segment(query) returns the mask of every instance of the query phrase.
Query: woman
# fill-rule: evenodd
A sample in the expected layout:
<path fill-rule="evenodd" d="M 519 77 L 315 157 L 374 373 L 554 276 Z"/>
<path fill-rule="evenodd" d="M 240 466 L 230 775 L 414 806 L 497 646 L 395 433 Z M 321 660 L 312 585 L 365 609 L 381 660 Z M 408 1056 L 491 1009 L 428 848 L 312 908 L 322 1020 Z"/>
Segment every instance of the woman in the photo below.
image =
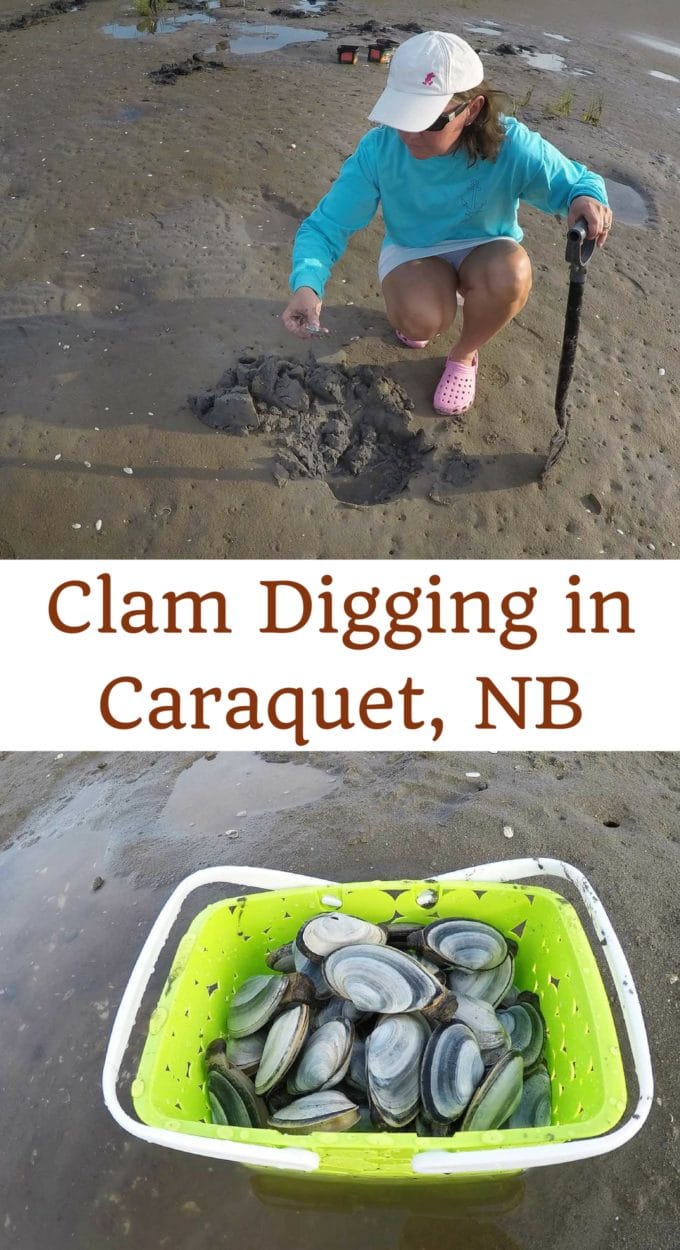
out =
<path fill-rule="evenodd" d="M 300 225 L 294 242 L 291 281 L 293 297 L 281 317 L 287 329 L 302 339 L 318 331 L 324 288 L 334 264 L 343 253 L 351 234 L 370 223 L 380 203 L 387 232 L 379 257 L 379 272 L 388 318 L 402 344 L 419 349 L 452 326 L 458 301 L 464 305 L 460 332 L 451 347 L 433 401 L 434 410 L 446 416 L 465 412 L 474 402 L 479 350 L 524 307 L 531 287 L 531 267 L 516 215 L 521 200 L 549 213 L 566 215 L 569 225 L 584 217 L 589 236 L 602 246 L 613 221 L 602 178 L 563 156 L 556 148 L 514 118 L 501 115 L 498 97 L 484 82 L 482 61 L 468 43 L 453 34 L 429 30 L 406 41 L 393 55 L 386 88 L 368 119 L 382 124 L 364 135 L 326 196 Z"/>

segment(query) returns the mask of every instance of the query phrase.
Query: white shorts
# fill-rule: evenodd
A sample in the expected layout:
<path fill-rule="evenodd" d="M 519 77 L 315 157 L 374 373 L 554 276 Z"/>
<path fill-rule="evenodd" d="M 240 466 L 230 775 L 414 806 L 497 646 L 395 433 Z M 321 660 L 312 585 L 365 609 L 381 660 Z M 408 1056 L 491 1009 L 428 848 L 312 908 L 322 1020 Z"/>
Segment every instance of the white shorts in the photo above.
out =
<path fill-rule="evenodd" d="M 435 245 L 421 248 L 406 248 L 393 243 L 383 244 L 379 257 L 378 265 L 379 277 L 381 284 L 387 274 L 400 265 L 411 260 L 432 256 L 440 256 L 456 269 L 473 249 L 481 245 L 499 240 L 516 241 L 509 236 L 495 236 L 491 238 L 485 237 L 461 240 L 447 240 Z"/>

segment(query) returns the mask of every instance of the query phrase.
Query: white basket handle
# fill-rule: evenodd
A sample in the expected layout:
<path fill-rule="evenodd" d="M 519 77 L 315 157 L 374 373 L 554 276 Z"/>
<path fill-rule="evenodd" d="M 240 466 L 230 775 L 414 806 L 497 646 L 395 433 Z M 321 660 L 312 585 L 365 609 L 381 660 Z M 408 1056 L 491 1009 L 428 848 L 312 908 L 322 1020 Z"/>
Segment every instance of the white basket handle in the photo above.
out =
<path fill-rule="evenodd" d="M 465 1152 L 426 1151 L 413 1155 L 412 1165 L 414 1172 L 432 1175 L 511 1171 L 578 1160 L 610 1152 L 626 1143 L 641 1129 L 649 1114 L 652 1105 L 654 1088 L 649 1046 L 638 995 L 627 960 L 601 901 L 585 876 L 570 864 L 554 858 L 526 858 L 493 863 L 437 875 L 432 881 L 471 880 L 507 882 L 542 876 L 555 876 L 569 881 L 576 886 L 590 917 L 610 970 L 621 1008 L 629 1041 L 639 1089 L 638 1104 L 628 1119 L 611 1133 L 598 1137 L 570 1142 Z"/>
<path fill-rule="evenodd" d="M 280 1169 L 313 1172 L 320 1166 L 317 1152 L 301 1148 L 262 1146 L 178 1133 L 144 1124 L 128 1115 L 119 1102 L 117 1088 L 119 1071 L 147 985 L 181 908 L 188 895 L 202 886 L 216 883 L 231 884 L 261 889 L 284 889 L 288 887 L 336 884 L 323 879 L 263 868 L 231 866 L 198 870 L 180 882 L 163 907 L 150 931 L 132 971 L 115 1018 L 104 1062 L 102 1085 L 105 1103 L 117 1123 L 127 1131 L 146 1142 L 203 1156 Z"/>

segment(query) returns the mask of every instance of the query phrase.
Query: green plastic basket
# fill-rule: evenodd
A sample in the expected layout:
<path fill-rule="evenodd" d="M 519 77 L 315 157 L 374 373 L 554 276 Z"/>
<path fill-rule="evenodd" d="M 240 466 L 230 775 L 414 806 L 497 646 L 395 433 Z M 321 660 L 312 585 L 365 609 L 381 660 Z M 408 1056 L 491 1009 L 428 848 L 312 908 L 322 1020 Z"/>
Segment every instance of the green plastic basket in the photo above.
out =
<path fill-rule="evenodd" d="M 149 973 L 143 968 L 134 1014 L 122 1003 L 109 1048 L 104 1085 L 106 1100 L 117 1119 L 138 1135 L 173 1147 L 262 1166 L 314 1171 L 323 1176 L 382 1180 L 442 1174 L 498 1173 L 613 1150 L 614 1128 L 626 1111 L 627 1093 L 619 1041 L 598 965 L 578 915 L 570 903 L 551 889 L 509 881 L 471 877 L 482 868 L 428 882 L 401 881 L 343 884 L 316 882 L 224 899 L 201 910 L 180 941 L 164 989 L 150 1019 L 146 1041 L 131 1092 L 139 1122 L 122 1112 L 115 1090 L 118 1067 Z M 455 1134 L 451 1139 L 427 1139 L 408 1133 L 314 1133 L 302 1138 L 268 1130 L 234 1128 L 210 1124 L 202 1056 L 207 1043 L 226 1030 L 229 1000 L 247 977 L 265 971 L 265 954 L 292 938 L 305 918 L 340 908 L 374 922 L 458 916 L 489 922 L 518 942 L 515 984 L 538 994 L 547 1028 L 546 1059 L 552 1082 L 552 1123 L 548 1128 Z M 634 985 L 614 933 L 610 932 L 625 967 L 622 1000 L 635 1057 L 641 1100 L 648 1111 L 652 1094 L 648 1047 Z M 188 891 L 184 881 L 159 917 L 167 934 Z M 266 874 L 279 880 L 282 874 L 238 868 L 211 870 L 209 880 Z M 591 914 L 598 908 L 611 929 L 597 897 L 583 877 L 587 890 L 581 892 Z M 436 894 L 435 906 L 422 907 L 417 898 L 426 891 Z M 640 1123 L 633 1118 L 617 1132 L 631 1136 Z M 189 879 L 191 890 L 208 879 L 202 872 Z M 150 953 L 154 965 L 165 937 Z M 601 929 L 601 940 L 610 945 L 609 932 Z M 512 861 L 522 865 L 560 861 Z"/>

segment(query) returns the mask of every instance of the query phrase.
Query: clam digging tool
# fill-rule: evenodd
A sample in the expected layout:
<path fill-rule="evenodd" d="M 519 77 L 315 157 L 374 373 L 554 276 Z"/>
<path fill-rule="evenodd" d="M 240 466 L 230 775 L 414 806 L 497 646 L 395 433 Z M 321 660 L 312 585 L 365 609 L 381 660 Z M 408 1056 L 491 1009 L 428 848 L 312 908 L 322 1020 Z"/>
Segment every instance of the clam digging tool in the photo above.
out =
<path fill-rule="evenodd" d="M 566 407 L 566 400 L 573 373 L 579 331 L 584 289 L 587 275 L 587 266 L 595 247 L 595 239 L 587 239 L 587 224 L 584 218 L 579 218 L 573 227 L 568 230 L 565 257 L 570 266 L 569 291 L 565 319 L 564 333 L 555 398 L 555 412 L 558 426 L 552 437 L 546 461 L 540 476 L 541 485 L 545 482 L 547 475 L 559 458 L 566 445 L 569 433 L 570 415 Z"/>

